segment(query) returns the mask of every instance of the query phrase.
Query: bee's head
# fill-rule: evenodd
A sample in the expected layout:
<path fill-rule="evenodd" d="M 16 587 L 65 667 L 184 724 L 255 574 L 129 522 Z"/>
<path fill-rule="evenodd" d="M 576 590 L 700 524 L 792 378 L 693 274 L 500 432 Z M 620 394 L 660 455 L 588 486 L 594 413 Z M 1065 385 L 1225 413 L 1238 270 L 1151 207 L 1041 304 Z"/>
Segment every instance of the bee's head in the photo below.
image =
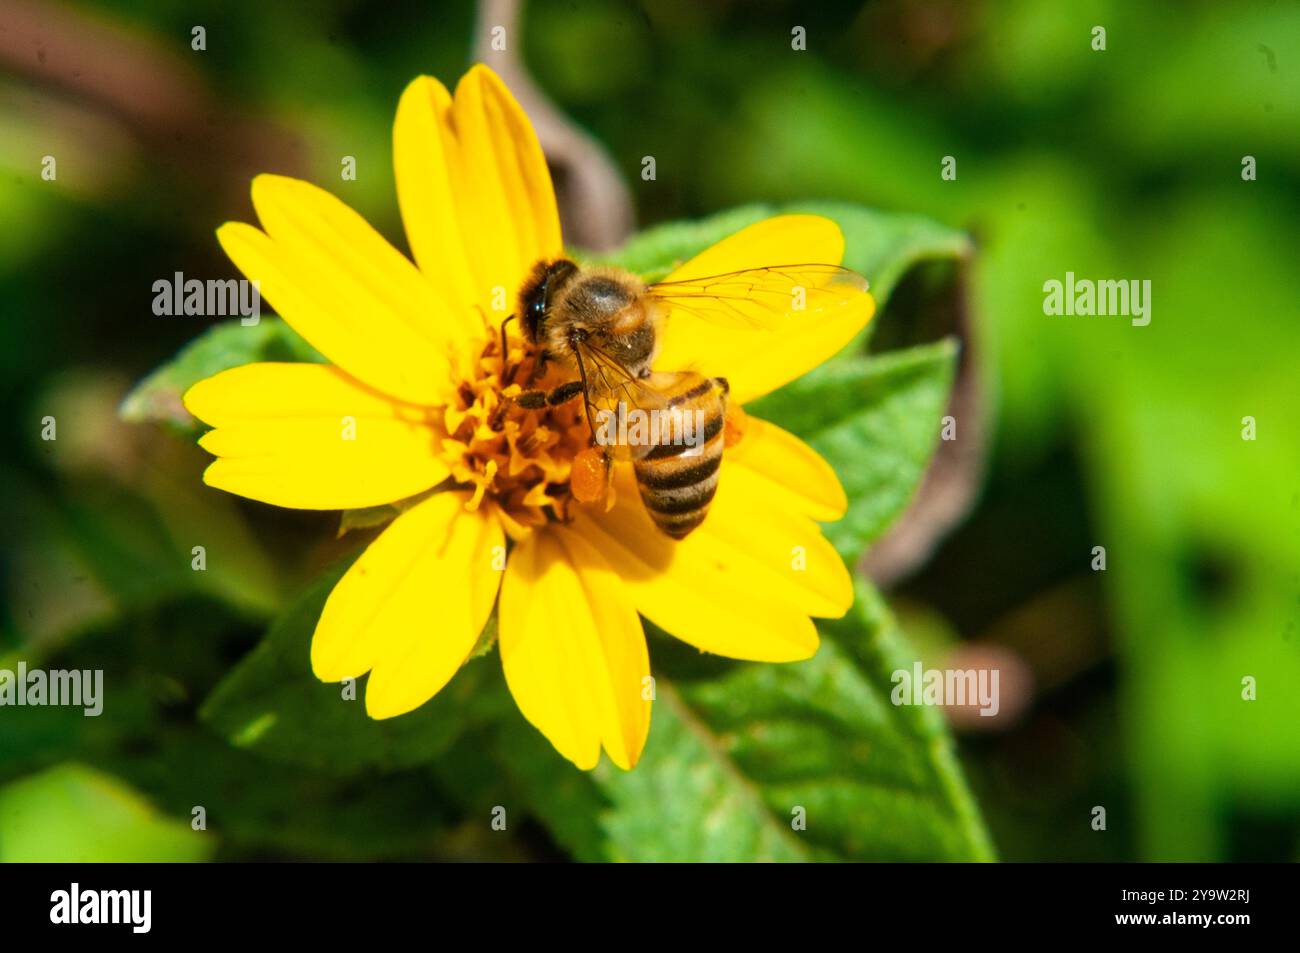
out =
<path fill-rule="evenodd" d="M 537 345 L 542 341 L 545 330 L 545 322 L 551 303 L 559 289 L 577 273 L 578 266 L 565 258 L 549 262 L 539 260 L 519 291 L 517 311 L 526 339 L 532 344 Z"/>

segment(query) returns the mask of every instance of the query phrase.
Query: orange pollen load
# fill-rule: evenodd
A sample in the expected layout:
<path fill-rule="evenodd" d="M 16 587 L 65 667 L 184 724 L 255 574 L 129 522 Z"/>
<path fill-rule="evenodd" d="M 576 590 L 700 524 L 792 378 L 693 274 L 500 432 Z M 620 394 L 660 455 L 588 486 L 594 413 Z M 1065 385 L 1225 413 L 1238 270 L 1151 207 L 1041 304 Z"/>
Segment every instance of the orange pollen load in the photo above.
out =
<path fill-rule="evenodd" d="M 589 447 L 578 454 L 573 461 L 570 482 L 572 494 L 577 501 L 583 503 L 595 502 L 603 498 L 608 489 L 611 472 L 608 457 L 602 449 L 595 447 Z"/>
<path fill-rule="evenodd" d="M 728 406 L 724 423 L 724 449 L 730 449 L 737 445 L 743 438 L 748 425 L 748 419 L 746 413 L 739 404 Z"/>
<path fill-rule="evenodd" d="M 570 505 L 578 496 L 571 487 L 576 459 L 591 447 L 591 434 L 580 397 L 561 405 L 526 410 L 512 399 L 525 390 L 549 390 L 569 379 L 563 369 L 555 366 L 533 380 L 537 354 L 520 339 L 509 339 L 506 361 L 502 360 L 500 330 L 489 327 L 487 342 L 466 379 L 443 412 L 442 456 L 450 469 L 453 482 L 472 493 L 468 506 L 473 510 L 486 503 L 497 508 L 508 530 L 516 536 L 550 521 L 570 519 Z M 580 467 L 579 481 L 590 487 L 589 467 Z"/>

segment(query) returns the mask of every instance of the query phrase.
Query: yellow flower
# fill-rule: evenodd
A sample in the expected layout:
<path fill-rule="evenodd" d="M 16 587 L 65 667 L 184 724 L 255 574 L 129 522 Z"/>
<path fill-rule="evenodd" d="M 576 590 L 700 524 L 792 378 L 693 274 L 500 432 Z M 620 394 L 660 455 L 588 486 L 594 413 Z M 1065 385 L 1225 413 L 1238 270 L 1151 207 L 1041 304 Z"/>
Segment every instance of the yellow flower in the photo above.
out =
<path fill-rule="evenodd" d="M 266 174 L 253 180 L 252 197 L 262 228 L 227 222 L 217 233 L 225 252 L 288 323 L 331 364 L 260 363 L 228 370 L 193 386 L 183 398 L 190 413 L 213 427 L 199 442 L 217 457 L 204 474 L 208 485 L 278 506 L 328 510 L 367 507 L 424 496 L 406 507 L 357 560 L 331 593 L 314 634 L 310 654 L 316 676 L 330 682 L 369 674 L 364 703 L 372 718 L 396 717 L 430 700 L 461 668 L 497 604 L 500 653 L 507 683 L 523 715 L 577 766 L 594 768 L 603 749 L 624 770 L 636 764 L 648 734 L 653 686 L 640 615 L 700 650 L 738 659 L 779 662 L 809 658 L 819 645 L 812 617 L 840 617 L 853 602 L 849 572 L 817 524 L 843 516 L 847 499 L 832 469 L 799 439 L 770 423 L 750 418 L 742 441 L 725 453 L 717 495 L 704 523 L 681 543 L 656 530 L 641 505 L 627 463 L 616 464 L 611 505 L 579 504 L 566 491 L 572 460 L 590 441 L 580 402 L 537 411 L 502 402 L 500 326 L 533 263 L 563 254 L 555 197 L 541 148 L 524 113 L 494 72 L 477 65 L 459 83 L 454 96 L 429 76 L 414 80 L 401 97 L 393 130 L 398 200 L 415 265 L 337 198 L 306 182 Z M 830 318 L 766 331 L 717 327 L 682 313 L 667 322 L 657 368 L 693 369 L 729 378 L 732 402 L 745 403 L 799 376 L 840 350 L 871 317 L 874 301 L 865 292 Z M 842 234 L 828 219 L 801 215 L 775 217 L 744 229 L 682 265 L 669 279 L 796 262 L 840 263 Z M 513 363 L 531 360 L 515 324 L 506 357 Z"/>

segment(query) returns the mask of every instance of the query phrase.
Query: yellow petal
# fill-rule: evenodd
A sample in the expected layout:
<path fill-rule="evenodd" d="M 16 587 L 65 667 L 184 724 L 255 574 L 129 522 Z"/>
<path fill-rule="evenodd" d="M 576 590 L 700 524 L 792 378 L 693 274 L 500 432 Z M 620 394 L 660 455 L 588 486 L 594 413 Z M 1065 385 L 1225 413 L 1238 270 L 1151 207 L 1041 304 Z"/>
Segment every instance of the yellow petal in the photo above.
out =
<path fill-rule="evenodd" d="M 833 469 L 819 454 L 797 437 L 776 425 L 750 415 L 746 421 L 744 435 L 740 442 L 726 451 L 727 461 L 744 468 L 763 483 L 765 500 L 774 507 L 791 509 L 819 522 L 839 520 L 847 510 L 847 500 L 844 489 Z"/>
<path fill-rule="evenodd" d="M 777 328 L 721 326 L 684 310 L 673 310 L 665 327 L 655 367 L 667 371 L 692 369 L 728 378 L 732 399 L 744 404 L 798 377 L 830 358 L 854 337 L 874 314 L 874 301 L 868 292 L 856 291 L 830 314 L 801 316 L 796 311 Z M 841 264 L 844 242 L 839 227 L 831 220 L 815 215 L 783 215 L 755 223 L 719 242 L 676 269 L 665 281 L 683 281 L 741 270 L 793 264 Z"/>
<path fill-rule="evenodd" d="M 452 168 L 460 161 L 454 137 L 444 147 L 443 130 L 450 127 L 452 98 L 441 82 L 422 75 L 408 85 L 399 102 L 393 132 L 394 167 L 400 210 L 413 257 L 424 273 L 441 282 L 449 294 L 464 307 L 482 304 L 457 215 Z"/>
<path fill-rule="evenodd" d="M 422 76 L 409 85 L 400 102 L 394 129 L 394 158 L 400 206 L 414 257 L 426 274 L 446 283 L 465 305 L 477 305 L 498 321 L 512 311 L 519 288 L 535 261 L 560 256 L 563 250 L 554 192 L 543 153 L 526 115 L 500 79 L 487 66 L 477 65 L 461 79 L 453 99 L 439 81 Z"/>
<path fill-rule="evenodd" d="M 819 263 L 837 265 L 842 262 L 844 247 L 843 234 L 835 222 L 822 216 L 803 214 L 790 214 L 776 216 L 751 224 L 709 247 L 675 269 L 665 280 L 670 281 L 693 279 L 771 265 Z"/>
<path fill-rule="evenodd" d="M 341 509 L 379 505 L 419 493 L 444 479 L 450 472 L 437 454 L 438 436 L 425 409 L 401 404 L 360 384 L 338 369 L 327 365 L 260 363 L 230 369 L 193 385 L 184 396 L 184 405 L 195 417 L 216 428 L 199 440 L 203 447 L 218 457 L 204 474 L 207 484 L 245 497 L 285 507 L 309 509 Z"/>
<path fill-rule="evenodd" d="M 499 644 L 506 681 L 523 715 L 568 759 L 583 770 L 596 767 L 602 745 L 614 763 L 627 770 L 636 764 L 648 733 L 651 706 L 647 691 L 649 671 L 648 654 L 637 611 L 615 575 L 588 542 L 557 526 L 526 537 L 511 553 L 501 594 Z"/>
<path fill-rule="evenodd" d="M 839 618 L 851 607 L 854 595 L 851 575 L 845 563 L 814 521 L 771 495 L 772 483 L 745 466 L 725 465 L 719 480 L 719 490 L 703 524 L 678 546 L 687 550 L 698 548 L 702 559 L 724 560 L 750 579 L 751 584 L 815 617 Z"/>
<path fill-rule="evenodd" d="M 323 681 L 337 681 L 371 672 L 366 688 L 366 710 L 373 718 L 387 718 L 413 710 L 432 697 L 448 682 L 469 655 L 490 613 L 500 581 L 504 541 L 499 522 L 482 513 L 464 511 L 465 494 L 440 492 L 399 516 L 362 554 L 331 593 L 317 626 L 311 648 L 313 671 Z"/>
<path fill-rule="evenodd" d="M 218 238 L 230 258 L 249 279 L 259 281 L 262 296 L 300 334 L 330 360 L 361 381 L 393 397 L 421 405 L 445 404 L 470 349 L 470 331 L 482 322 L 445 302 L 421 273 L 354 212 L 330 194 L 305 182 L 279 176 L 261 175 L 253 181 L 253 201 L 266 232 L 242 223 L 227 223 L 218 230 Z"/>
<path fill-rule="evenodd" d="M 669 633 L 705 651 L 734 658 L 762 661 L 791 661 L 810 657 L 817 650 L 818 636 L 808 612 L 842 613 L 844 568 L 828 561 L 815 524 L 763 507 L 749 510 L 754 486 L 737 493 L 728 486 L 743 469 L 724 464 L 714 508 L 724 504 L 729 494 L 738 497 L 724 509 L 725 528 L 714 533 L 712 509 L 701 527 L 678 544 L 654 528 L 639 499 L 629 467 L 619 466 L 615 475 L 617 504 L 606 514 L 587 509 L 579 513 L 573 525 L 603 556 L 626 585 L 639 612 Z M 791 561 L 793 545 L 804 545 L 816 580 L 796 576 Z"/>

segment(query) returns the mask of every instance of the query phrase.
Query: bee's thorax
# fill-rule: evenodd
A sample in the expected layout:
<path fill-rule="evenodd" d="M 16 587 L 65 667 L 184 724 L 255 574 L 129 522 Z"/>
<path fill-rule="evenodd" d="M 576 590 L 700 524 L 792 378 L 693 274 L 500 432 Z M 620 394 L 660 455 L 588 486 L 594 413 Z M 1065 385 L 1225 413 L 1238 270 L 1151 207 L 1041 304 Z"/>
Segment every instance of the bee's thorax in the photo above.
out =
<path fill-rule="evenodd" d="M 581 343 L 599 356 L 615 362 L 637 377 L 647 373 L 658 348 L 658 321 L 654 303 L 646 296 L 644 283 L 631 274 L 613 269 L 581 270 L 569 277 L 551 294 L 537 343 L 545 349 L 548 357 L 570 367 L 576 366 L 575 348 Z"/>

